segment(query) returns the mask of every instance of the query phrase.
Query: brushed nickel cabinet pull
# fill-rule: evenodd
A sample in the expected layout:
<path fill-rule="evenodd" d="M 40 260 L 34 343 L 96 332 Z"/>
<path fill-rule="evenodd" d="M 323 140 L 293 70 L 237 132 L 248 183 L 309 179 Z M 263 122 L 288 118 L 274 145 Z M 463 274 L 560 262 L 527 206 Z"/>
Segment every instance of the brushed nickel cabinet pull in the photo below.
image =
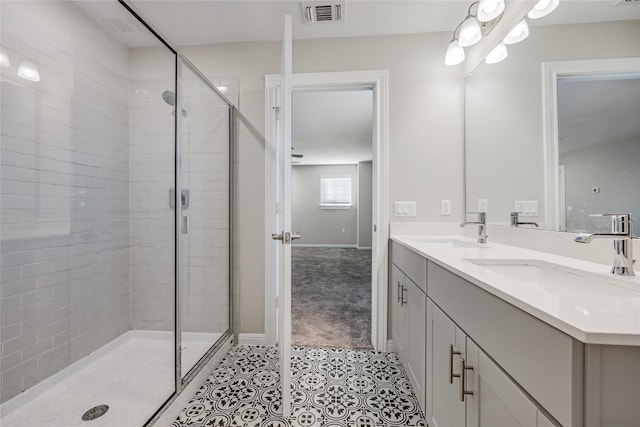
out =
<path fill-rule="evenodd" d="M 401 302 L 401 306 L 407 304 L 407 300 L 405 298 L 405 293 L 407 289 L 405 286 L 402 286 L 401 295 L 402 299 Z"/>
<path fill-rule="evenodd" d="M 402 298 L 401 295 L 401 285 L 399 280 L 397 283 L 397 302 L 401 303 Z"/>
<path fill-rule="evenodd" d="M 461 374 L 454 374 L 453 369 L 453 356 L 456 355 L 460 355 L 462 354 L 458 351 L 454 351 L 454 346 L 450 344 L 449 347 L 449 383 L 453 385 L 453 378 L 460 378 Z"/>
<path fill-rule="evenodd" d="M 460 398 L 463 403 L 466 395 L 473 395 L 473 391 L 466 390 L 466 370 L 473 370 L 473 367 L 466 365 L 465 359 L 461 357 L 460 360 L 460 372 L 461 376 L 460 387 Z"/>

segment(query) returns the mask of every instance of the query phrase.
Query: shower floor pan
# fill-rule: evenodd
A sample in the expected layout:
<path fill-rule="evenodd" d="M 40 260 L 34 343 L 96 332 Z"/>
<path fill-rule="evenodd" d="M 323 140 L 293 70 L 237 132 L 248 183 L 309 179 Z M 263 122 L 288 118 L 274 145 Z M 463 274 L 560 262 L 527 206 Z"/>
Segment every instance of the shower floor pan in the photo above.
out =
<path fill-rule="evenodd" d="M 12 399 L 0 406 L 0 426 L 5 427 L 87 427 L 142 426 L 174 391 L 174 356 L 173 333 L 148 331 L 131 331 L 126 333 L 57 374 Z M 182 357 L 184 366 L 193 366 L 221 334 L 197 334 L 183 334 L 183 348 Z M 82 416 L 88 410 L 99 405 L 109 405 L 109 410 L 99 418 L 89 421 L 83 421 Z"/>

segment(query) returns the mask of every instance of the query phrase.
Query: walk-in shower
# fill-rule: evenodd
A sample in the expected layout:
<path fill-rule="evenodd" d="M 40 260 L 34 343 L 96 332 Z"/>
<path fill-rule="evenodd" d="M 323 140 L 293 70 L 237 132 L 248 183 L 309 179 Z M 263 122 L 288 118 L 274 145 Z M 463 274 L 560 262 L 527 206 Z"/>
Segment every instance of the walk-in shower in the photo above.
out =
<path fill-rule="evenodd" d="M 1 269 L 1 353 L 0 424 L 4 427 L 30 426 L 67 427 L 86 425 L 136 427 L 150 424 L 231 336 L 231 164 L 235 109 L 205 78 L 121 1 L 36 1 L 1 2 L 0 82 L 1 86 L 1 200 L 0 211 Z"/>

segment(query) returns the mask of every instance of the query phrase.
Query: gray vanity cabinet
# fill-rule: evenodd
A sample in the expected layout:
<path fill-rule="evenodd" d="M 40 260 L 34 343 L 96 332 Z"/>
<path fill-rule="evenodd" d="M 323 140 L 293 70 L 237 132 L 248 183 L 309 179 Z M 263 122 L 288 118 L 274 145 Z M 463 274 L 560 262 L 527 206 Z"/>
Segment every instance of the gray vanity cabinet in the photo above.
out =
<path fill-rule="evenodd" d="M 427 420 L 432 427 L 548 427 L 553 425 L 536 406 L 504 372 L 440 309 L 428 299 L 429 313 L 427 327 L 431 332 L 432 342 L 432 384 L 428 385 L 428 399 L 433 400 L 427 405 L 428 411 Z"/>
<path fill-rule="evenodd" d="M 426 416 L 429 425 L 435 427 L 456 426 L 465 427 L 465 403 L 460 398 L 459 360 L 466 357 L 466 336 L 444 313 L 429 301 L 430 313 L 427 327 L 431 332 L 432 364 L 432 376 L 428 388 L 429 392 L 427 398 L 431 403 L 427 404 L 428 412 Z"/>
<path fill-rule="evenodd" d="M 396 245 L 394 245 L 391 270 L 391 325 L 392 339 L 423 411 L 425 402 L 426 362 L 426 335 L 425 331 L 426 321 L 426 260 L 420 256 L 403 248 L 395 251 Z"/>

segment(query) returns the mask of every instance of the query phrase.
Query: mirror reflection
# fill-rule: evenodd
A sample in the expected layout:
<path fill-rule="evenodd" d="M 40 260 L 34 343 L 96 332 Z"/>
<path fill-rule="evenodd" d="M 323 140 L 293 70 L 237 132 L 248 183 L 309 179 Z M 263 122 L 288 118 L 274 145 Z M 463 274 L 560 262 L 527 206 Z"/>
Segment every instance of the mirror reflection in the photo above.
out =
<path fill-rule="evenodd" d="M 610 220 L 588 216 L 597 213 L 633 213 L 638 224 L 640 214 L 640 57 L 640 4 L 622 6 L 613 1 L 564 1 L 552 15 L 529 23 L 531 28 L 529 37 L 519 44 L 509 46 L 509 58 L 497 64 L 481 64 L 466 79 L 465 105 L 466 149 L 466 211 L 486 210 L 488 223 L 492 224 L 567 231 L 610 231 Z M 634 235 L 638 235 L 640 227 L 636 225 Z M 513 212 L 519 212 L 515 222 Z"/>

